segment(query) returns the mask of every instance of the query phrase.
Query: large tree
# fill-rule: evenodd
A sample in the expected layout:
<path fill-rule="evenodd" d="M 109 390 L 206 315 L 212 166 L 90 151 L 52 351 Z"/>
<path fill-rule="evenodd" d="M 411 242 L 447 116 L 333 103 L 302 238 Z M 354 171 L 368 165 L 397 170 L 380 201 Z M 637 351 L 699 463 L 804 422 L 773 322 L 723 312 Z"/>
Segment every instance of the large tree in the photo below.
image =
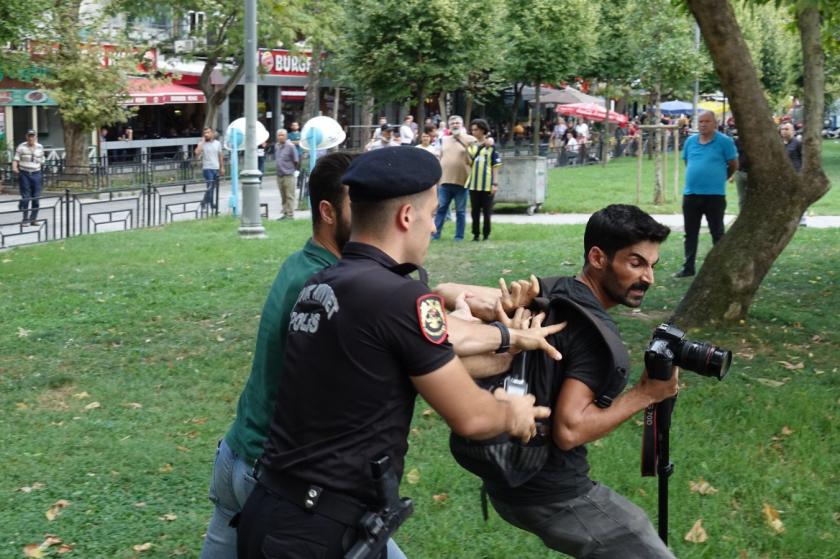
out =
<path fill-rule="evenodd" d="M 534 154 L 538 154 L 541 109 L 540 96 L 541 84 L 545 82 L 556 83 L 578 75 L 581 70 L 587 66 L 595 54 L 596 44 L 588 39 L 596 34 L 599 12 L 595 4 L 586 0 L 567 0 L 560 2 L 552 0 L 507 0 L 507 33 L 504 39 L 507 44 L 508 54 L 504 61 L 505 75 L 519 93 L 523 84 L 532 84 L 536 89 L 535 106 L 532 125 Z M 517 118 L 516 95 L 511 122 L 511 131 Z"/>
<path fill-rule="evenodd" d="M 821 39 L 821 18 L 828 22 L 837 15 L 837 0 L 803 0 L 793 5 L 796 25 L 800 36 L 804 68 L 803 88 L 805 113 L 802 173 L 796 173 L 778 136 L 767 99 L 731 5 L 725 0 L 686 0 L 699 25 L 724 91 L 729 98 L 738 127 L 742 146 L 751 162 L 746 201 L 738 217 L 727 233 L 708 254 L 702 267 L 676 311 L 674 318 L 685 326 L 738 320 L 744 318 L 763 279 L 797 230 L 800 217 L 807 208 L 826 193 L 830 186 L 821 164 L 821 133 L 824 104 L 825 75 L 824 54 Z"/>

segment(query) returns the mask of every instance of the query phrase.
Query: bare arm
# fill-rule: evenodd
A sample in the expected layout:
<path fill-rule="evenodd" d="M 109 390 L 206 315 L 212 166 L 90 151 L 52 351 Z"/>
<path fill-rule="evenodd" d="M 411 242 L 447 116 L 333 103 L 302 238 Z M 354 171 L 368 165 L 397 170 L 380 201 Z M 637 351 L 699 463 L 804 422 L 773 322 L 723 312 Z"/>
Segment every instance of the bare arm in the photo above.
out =
<path fill-rule="evenodd" d="M 475 439 L 486 439 L 504 433 L 520 438 L 526 442 L 536 433 L 535 419 L 549 416 L 550 410 L 544 407 L 535 407 L 533 395 L 518 397 L 510 396 L 500 390 L 494 395 L 478 387 L 470 377 L 459 359 L 455 358 L 442 367 L 430 373 L 412 378 L 412 382 L 419 393 L 443 418 L 454 432 L 462 436 Z"/>
<path fill-rule="evenodd" d="M 224 176 L 224 154 L 222 149 L 220 149 L 219 152 L 219 174 L 220 176 Z"/>
<path fill-rule="evenodd" d="M 441 283 L 434 288 L 435 293 L 443 297 L 447 308 L 454 308 L 457 297 L 466 292 L 466 301 L 472 313 L 476 317 L 485 321 L 491 321 L 496 319 L 496 305 L 500 300 L 506 313 L 511 314 L 516 308 L 529 305 L 540 292 L 539 280 L 532 274 L 529 280 L 520 280 L 513 282 L 509 289 L 504 279 L 499 279 L 499 288 L 495 288 L 453 283 Z"/>
<path fill-rule="evenodd" d="M 496 375 L 506 371 L 510 368 L 513 360 L 513 355 L 509 353 L 498 354 L 492 353 L 481 354 L 463 357 L 461 359 L 470 376 L 475 379 L 480 378 L 484 378 Z"/>
<path fill-rule="evenodd" d="M 727 161 L 727 178 L 729 178 L 739 169 L 739 164 L 737 159 Z"/>
<path fill-rule="evenodd" d="M 676 368 L 670 380 L 664 381 L 649 379 L 645 371 L 638 383 L 615 400 L 609 408 L 601 408 L 594 404 L 594 394 L 588 386 L 579 380 L 569 377 L 563 381 L 556 403 L 552 434 L 554 442 L 560 449 L 568 450 L 586 443 L 602 438 L 628 419 L 651 404 L 659 402 L 676 394 L 678 389 L 678 372 Z"/>
<path fill-rule="evenodd" d="M 466 321 L 450 315 L 448 322 L 448 332 L 449 338 L 457 355 L 462 356 L 475 355 L 494 352 L 502 345 L 502 335 L 500 329 L 493 325 Z M 546 337 L 563 329 L 567 323 L 561 323 L 543 327 L 538 324 L 533 328 L 509 328 L 510 339 L 509 341 L 511 349 L 520 350 L 542 350 L 552 358 L 558 361 L 561 357 L 560 353 L 547 342 Z"/>
<path fill-rule="evenodd" d="M 204 141 L 202 139 L 196 146 L 194 150 L 194 154 L 196 157 L 200 157 L 203 151 L 203 145 Z"/>

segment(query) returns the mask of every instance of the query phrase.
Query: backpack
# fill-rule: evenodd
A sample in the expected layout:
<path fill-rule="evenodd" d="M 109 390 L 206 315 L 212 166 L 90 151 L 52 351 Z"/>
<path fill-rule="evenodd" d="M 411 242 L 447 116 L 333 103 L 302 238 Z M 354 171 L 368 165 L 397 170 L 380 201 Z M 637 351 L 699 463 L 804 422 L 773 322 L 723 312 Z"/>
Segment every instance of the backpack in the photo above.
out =
<path fill-rule="evenodd" d="M 450 433 L 450 450 L 454 458 L 462 467 L 483 479 L 491 479 L 498 483 L 504 483 L 511 487 L 518 487 L 526 482 L 542 469 L 548 459 L 551 442 L 550 418 L 545 422 L 537 422 L 537 435 L 526 444 L 505 434 L 486 440 L 472 440 Z M 626 384 L 629 371 L 629 354 L 617 334 L 606 326 L 604 322 L 585 307 L 567 297 L 556 295 L 549 299 L 537 297 L 531 307 L 534 311 L 547 312 L 543 325 L 557 324 L 576 314 L 595 327 L 608 347 L 611 360 L 611 372 L 595 396 L 595 404 L 603 408 L 609 407 Z M 553 408 L 564 375 L 555 373 L 555 362 L 541 351 L 530 351 L 517 354 L 510 369 L 504 373 L 475 381 L 481 387 L 492 391 L 500 387 L 510 391 L 528 392 L 535 396 L 536 404 Z"/>

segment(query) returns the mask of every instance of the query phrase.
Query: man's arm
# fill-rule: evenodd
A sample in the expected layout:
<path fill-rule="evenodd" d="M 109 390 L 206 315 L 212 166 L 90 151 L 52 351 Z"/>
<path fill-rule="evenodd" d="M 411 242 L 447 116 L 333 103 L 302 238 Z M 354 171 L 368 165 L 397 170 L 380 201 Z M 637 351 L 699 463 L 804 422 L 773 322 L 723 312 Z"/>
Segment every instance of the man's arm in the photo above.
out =
<path fill-rule="evenodd" d="M 513 360 L 513 355 L 509 353 L 495 354 L 495 352 L 461 357 L 462 362 L 470 376 L 474 379 L 489 377 L 505 372 L 510 368 Z"/>
<path fill-rule="evenodd" d="M 727 180 L 738 170 L 739 167 L 738 158 L 727 161 Z"/>
<path fill-rule="evenodd" d="M 556 402 L 552 433 L 554 443 L 563 450 L 568 450 L 603 437 L 631 417 L 651 404 L 659 402 L 675 395 L 678 390 L 678 369 L 675 368 L 670 380 L 665 381 L 649 379 L 646 370 L 637 384 L 620 396 L 608 408 L 600 408 L 594 402 L 595 393 L 585 384 L 574 378 L 566 378 L 563 382 Z"/>
<path fill-rule="evenodd" d="M 224 154 L 223 149 L 219 148 L 219 174 L 220 176 L 224 176 Z"/>
<path fill-rule="evenodd" d="M 493 325 L 466 321 L 450 315 L 448 322 L 448 335 L 455 351 L 460 356 L 478 355 L 496 351 L 502 345 L 502 337 L 501 330 Z M 561 357 L 560 353 L 548 343 L 545 337 L 558 332 L 565 328 L 565 323 L 542 327 L 539 317 L 533 328 L 509 328 L 509 344 L 511 349 L 524 351 L 533 350 L 542 350 L 552 358 L 558 361 Z"/>
<path fill-rule="evenodd" d="M 16 148 L 14 157 L 12 163 L 12 172 L 15 174 L 19 173 L 19 165 L 20 155 L 17 149 Z"/>
<path fill-rule="evenodd" d="M 204 141 L 203 138 L 196 146 L 194 150 L 194 154 L 196 157 L 200 157 L 203 151 L 203 147 Z"/>
<path fill-rule="evenodd" d="M 499 288 L 453 283 L 441 283 L 434 288 L 434 292 L 443 298 L 447 308 L 454 308 L 457 297 L 466 292 L 466 301 L 474 317 L 487 321 L 492 321 L 496 319 L 496 312 L 497 304 L 500 300 L 505 313 L 511 314 L 516 308 L 530 305 L 534 298 L 540 295 L 540 285 L 537 277 L 532 274 L 528 280 L 518 280 L 513 282 L 509 289 L 503 277 L 499 281 Z"/>
<path fill-rule="evenodd" d="M 455 358 L 433 372 L 420 376 L 411 377 L 412 382 L 419 393 L 443 418 L 454 432 L 461 436 L 474 439 L 488 439 L 503 433 L 507 433 L 526 442 L 536 433 L 535 419 L 548 417 L 551 411 L 545 407 L 534 406 L 534 399 L 533 395 L 519 396 L 512 396 L 499 389 L 494 395 L 478 387 L 470 377 L 459 359 Z"/>

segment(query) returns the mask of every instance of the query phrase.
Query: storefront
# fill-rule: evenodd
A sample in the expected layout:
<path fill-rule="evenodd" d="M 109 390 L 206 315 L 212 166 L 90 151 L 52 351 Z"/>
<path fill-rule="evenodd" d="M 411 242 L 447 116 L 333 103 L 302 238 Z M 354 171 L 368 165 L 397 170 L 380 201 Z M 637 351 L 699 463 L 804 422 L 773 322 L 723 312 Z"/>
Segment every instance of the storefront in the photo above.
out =
<path fill-rule="evenodd" d="M 5 144 L 8 151 L 24 140 L 26 131 L 31 128 L 38 131 L 39 140 L 48 150 L 63 148 L 63 140 L 62 129 L 56 103 L 47 92 L 36 88 L 31 81 L 0 75 L 0 144 Z M 33 67 L 24 71 L 36 71 L 37 69 Z M 18 76 L 26 79 L 30 74 Z"/>

